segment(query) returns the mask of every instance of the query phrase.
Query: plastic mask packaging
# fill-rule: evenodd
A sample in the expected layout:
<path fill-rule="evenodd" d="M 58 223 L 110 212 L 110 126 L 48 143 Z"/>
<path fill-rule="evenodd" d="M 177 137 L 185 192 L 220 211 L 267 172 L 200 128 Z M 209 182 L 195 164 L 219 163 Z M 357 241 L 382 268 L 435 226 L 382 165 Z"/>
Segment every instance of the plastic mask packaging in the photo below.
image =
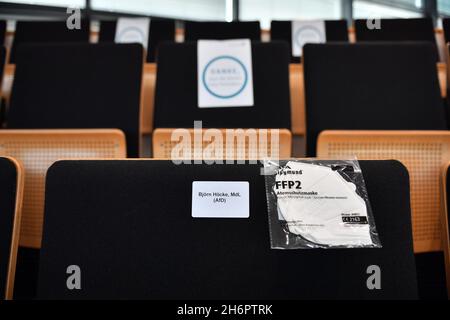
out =
<path fill-rule="evenodd" d="M 356 160 L 291 160 L 277 162 L 265 161 L 266 183 L 266 189 L 271 237 L 271 247 L 279 249 L 324 248 L 339 247 L 343 248 L 360 247 L 381 247 L 361 170 Z"/>

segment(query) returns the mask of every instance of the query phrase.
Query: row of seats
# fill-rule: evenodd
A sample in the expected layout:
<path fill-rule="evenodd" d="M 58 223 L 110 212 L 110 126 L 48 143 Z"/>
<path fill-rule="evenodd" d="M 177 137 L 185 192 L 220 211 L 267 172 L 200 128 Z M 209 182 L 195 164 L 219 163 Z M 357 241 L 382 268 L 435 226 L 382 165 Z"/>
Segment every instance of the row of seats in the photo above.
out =
<path fill-rule="evenodd" d="M 325 253 L 321 250 L 285 251 L 270 250 L 264 177 L 260 175 L 260 165 L 176 165 L 169 161 L 153 160 L 71 160 L 57 162 L 48 171 L 46 185 L 45 225 L 40 260 L 38 299 L 121 299 L 125 298 L 216 299 L 296 299 L 307 298 L 386 299 L 414 299 L 418 297 L 418 291 L 411 230 L 409 177 L 407 169 L 397 161 L 380 160 L 360 161 L 369 194 L 378 231 L 383 247 L 376 250 L 330 250 Z M 23 185 L 23 173 L 19 162 L 11 158 L 0 158 L 1 189 L 2 228 L 0 288 L 10 299 L 12 295 Z M 192 182 L 205 180 L 224 181 L 250 181 L 250 219 L 191 219 L 190 211 Z M 378 265 L 383 273 L 383 290 L 368 290 L 365 285 L 367 274 L 363 271 L 370 265 Z M 68 267 L 74 264 L 83 270 L 83 290 L 67 290 L 66 281 Z M 443 204 L 447 208 L 450 168 L 448 162 L 442 169 Z M 450 271 L 449 256 L 448 211 L 441 216 L 445 233 L 447 272 Z M 323 273 L 323 265 L 333 265 L 331 269 Z"/>
<path fill-rule="evenodd" d="M 365 44 L 351 45 L 306 45 L 304 67 L 305 77 L 308 133 L 307 138 L 307 156 L 315 156 L 317 136 L 325 130 L 337 129 L 410 130 L 446 130 L 445 111 L 441 98 L 431 44 Z M 118 128 L 125 132 L 128 157 L 139 156 L 139 127 L 141 102 L 142 48 L 138 45 L 85 44 L 81 45 L 65 45 L 25 46 L 19 56 L 10 107 L 7 116 L 7 129 Z M 197 109 L 196 80 L 196 47 L 194 43 L 162 45 L 159 64 L 155 100 L 154 122 L 156 127 L 154 144 L 155 156 L 159 158 L 171 158 L 170 135 L 160 129 L 181 128 L 192 128 L 194 120 L 202 119 L 204 128 L 290 128 L 290 117 L 288 59 L 285 43 L 254 43 L 252 47 L 253 53 L 255 100 L 255 108 L 207 109 Z M 283 155 L 290 157 L 290 137 L 288 133 L 280 144 L 285 147 Z M 422 61 L 418 68 L 409 68 L 418 58 Z M 387 78 L 390 84 L 380 86 Z M 369 65 L 366 61 L 378 61 Z M 71 65 L 70 71 L 63 66 Z M 432 211 L 435 218 L 439 212 Z M 159 134 L 166 138 L 158 139 Z"/>
<path fill-rule="evenodd" d="M 63 22 L 35 22 L 19 21 L 17 28 L 17 45 L 13 45 L 14 56 L 18 44 L 30 42 L 80 41 L 79 31 L 71 31 L 66 28 Z M 211 38 L 244 37 L 255 38 L 249 30 L 259 29 L 258 23 L 248 22 L 225 23 L 221 22 L 186 22 L 186 31 L 187 39 Z M 383 31 L 388 36 L 381 36 L 375 39 L 398 40 L 429 40 L 430 38 L 424 37 L 428 29 L 433 31 L 431 19 L 385 19 L 383 23 Z M 156 68 L 149 66 L 144 69 L 144 85 L 149 87 L 144 94 L 144 103 L 142 113 L 142 131 L 147 134 L 152 132 L 153 93 L 148 90 L 153 90 Z M 147 51 L 148 61 L 154 61 L 157 43 L 165 39 L 174 39 L 173 35 L 165 37 L 167 30 L 174 30 L 173 20 L 152 20 L 152 34 L 149 45 L 151 48 Z M 294 92 L 291 97 L 292 109 L 291 129 L 294 135 L 305 135 L 304 105 L 303 95 Z M 344 21 L 326 21 L 326 28 L 328 41 L 344 41 L 348 38 Z M 274 21 L 272 27 L 273 39 L 281 39 L 290 43 L 290 22 L 282 21 Z M 116 21 L 104 21 L 99 41 L 104 42 L 110 42 L 114 40 Z M 365 20 L 355 22 L 355 28 L 360 31 L 359 39 L 366 40 L 370 38 L 363 35 L 365 28 Z M 291 77 L 291 85 L 302 87 L 302 76 L 294 74 Z M 444 83 L 446 74 L 445 66 L 438 65 L 440 79 Z M 301 72 L 301 67 L 291 66 L 292 74 Z M 7 66 L 8 75 L 11 76 L 12 66 Z M 442 88 L 443 96 L 447 92 L 443 83 Z M 376 30 L 368 34 L 378 34 L 380 30 Z M 88 29 L 86 22 L 81 30 Z M 8 95 L 7 84 L 5 95 Z"/>
<path fill-rule="evenodd" d="M 360 159 L 398 159 L 411 171 L 412 206 L 415 247 L 416 253 L 442 250 L 439 217 L 442 208 L 439 203 L 440 191 L 437 185 L 440 167 L 448 161 L 449 155 L 447 150 L 450 145 L 450 134 L 446 131 L 425 131 L 421 132 L 401 131 L 323 131 L 319 139 L 318 158 L 350 158 L 356 156 Z M 7 130 L 0 133 L 0 151 L 2 155 L 11 155 L 21 160 L 26 171 L 23 223 L 20 245 L 39 249 L 41 242 L 44 201 L 44 178 L 47 170 L 54 161 L 64 158 L 126 158 L 125 137 L 120 130 Z M 290 156 L 282 154 L 282 159 Z"/>
<path fill-rule="evenodd" d="M 315 250 L 300 253 L 296 251 L 272 251 L 269 247 L 266 205 L 264 197 L 264 177 L 259 175 L 260 165 L 208 166 L 175 165 L 171 162 L 154 160 L 80 161 L 58 161 L 47 173 L 45 215 L 46 219 L 40 263 L 38 298 L 47 299 L 139 298 L 206 299 L 271 299 L 328 298 L 413 299 L 418 297 L 415 265 L 412 247 L 409 204 L 408 171 L 397 161 L 360 161 L 364 174 L 383 248 L 375 250 L 336 250 L 326 252 Z M 190 186 L 193 180 L 245 180 L 250 182 L 250 219 L 219 219 L 193 220 L 190 216 Z M 3 192 L 2 211 L 7 232 L 2 233 L 4 246 L 0 282 L 7 298 L 11 298 L 23 183 L 21 164 L 10 158 L 0 158 L 0 187 Z M 383 290 L 368 290 L 364 287 L 366 274 L 360 270 L 375 263 L 383 270 Z M 90 271 L 83 274 L 83 290 L 66 290 L 66 268 L 74 264 Z M 442 186 L 447 190 L 449 165 L 444 168 Z M 334 265 L 328 272 L 318 271 L 322 265 Z M 443 221 L 448 221 L 448 215 L 443 215 Z M 345 269 L 346 278 L 341 276 Z M 282 276 L 273 278 L 274 273 Z"/>
<path fill-rule="evenodd" d="M 436 43 L 434 27 L 431 18 L 418 18 L 416 19 L 381 19 L 383 28 L 374 30 L 367 29 L 367 20 L 363 19 L 355 20 L 354 25 L 356 41 L 424 41 Z M 17 21 L 16 25 L 9 63 L 15 63 L 17 47 L 23 43 L 50 42 L 89 42 L 90 36 L 90 22 L 83 19 L 80 30 L 68 30 L 65 22 L 57 21 Z M 222 39 L 247 38 L 257 42 L 261 40 L 260 23 L 255 21 L 241 22 L 199 22 L 185 21 L 184 26 L 184 41 L 195 41 L 201 39 Z M 150 23 L 148 50 L 146 62 L 156 62 L 156 52 L 159 43 L 163 41 L 175 41 L 175 21 L 168 19 L 152 19 Z M 348 42 L 349 38 L 346 20 L 327 20 L 325 24 L 326 38 L 327 42 L 334 42 L 339 41 Z M 291 46 L 291 21 L 271 21 L 271 40 L 280 40 L 288 42 Z M 117 21 L 100 21 L 100 31 L 98 35 L 98 42 L 114 42 Z M 450 19 L 444 19 L 443 24 L 445 40 L 450 42 Z M 6 21 L 0 21 L 0 44 L 5 44 Z M 300 58 L 291 56 L 292 62 L 298 62 Z"/>
<path fill-rule="evenodd" d="M 445 111 L 440 94 L 433 45 L 424 43 L 394 44 L 361 44 L 356 45 L 336 44 L 305 46 L 304 63 L 308 155 L 335 156 L 346 157 L 356 155 L 361 159 L 399 159 L 406 165 L 411 174 L 412 220 L 415 252 L 442 251 L 439 217 L 443 209 L 435 195 L 443 194 L 437 184 L 440 166 L 450 160 L 447 151 L 449 145 Z M 110 158 L 139 155 L 140 128 L 142 124 L 143 67 L 144 53 L 140 45 L 114 45 L 105 43 L 94 45 L 85 44 L 59 45 L 26 45 L 19 49 L 12 95 L 7 116 L 7 130 L 0 131 L 6 139 L 0 143 L 0 154 L 13 155 L 24 162 L 29 181 L 25 183 L 25 199 L 29 193 L 28 203 L 37 201 L 24 212 L 24 225 L 21 236 L 24 246 L 35 248 L 41 247 L 44 194 L 44 177 L 50 164 L 61 158 Z M 288 130 L 292 127 L 289 82 L 289 51 L 286 43 L 254 43 L 252 48 L 255 96 L 255 108 L 198 109 L 196 98 L 196 45 L 192 43 L 179 44 L 167 43 L 159 48 L 155 96 L 154 123 L 158 130 L 184 127 L 192 128 L 194 120 L 203 120 L 204 127 L 235 128 L 283 128 Z M 53 286 L 44 272 L 41 297 L 51 297 L 62 288 Z M 84 132 L 80 128 L 119 128 L 125 133 L 115 130 L 104 132 Z M 65 135 L 69 132 L 43 131 L 37 129 L 75 128 L 71 139 Z M 135 282 L 133 290 L 136 295 L 152 297 L 152 293 L 146 291 Z M 175 291 L 155 285 L 155 291 L 170 298 Z M 410 131 L 334 132 L 329 129 L 350 130 L 406 130 Z M 111 198 L 92 191 L 83 194 L 93 201 L 98 197 Z M 409 185 L 398 171 L 392 178 L 400 179 L 403 188 Z M 289 297 L 294 291 L 288 284 L 281 296 Z M 142 161 L 127 162 L 120 170 L 135 166 Z M 332 296 L 337 294 L 318 290 L 317 296 Z M 131 288 L 118 286 L 126 295 L 132 295 Z M 186 296 L 200 297 L 204 286 L 196 295 L 187 290 Z M 390 291 L 385 297 L 399 297 L 401 293 Z M 411 217 L 407 202 L 401 204 L 404 211 Z M 235 290 L 230 279 L 217 277 L 217 281 L 228 280 L 231 289 Z M 96 297 L 109 295 L 105 292 L 93 291 Z M 410 295 L 403 297 L 414 297 L 415 288 L 409 288 Z M 73 180 L 59 177 L 58 184 Z M 269 296 L 273 292 L 264 287 L 262 291 Z M 192 250 L 203 251 L 204 247 L 194 246 Z M 173 167 L 156 172 L 172 172 Z M 74 208 L 85 205 L 77 200 Z M 166 157 L 171 148 L 163 147 Z M 249 296 L 254 292 L 242 292 L 242 296 Z M 50 262 L 59 260 L 50 254 Z M 353 296 L 348 289 L 343 296 Z M 259 252 L 256 261 L 266 254 Z M 143 207 L 147 203 L 135 198 Z M 46 247 L 44 231 L 43 256 Z M 152 250 L 164 250 L 156 245 Z M 107 167 L 103 161 L 98 167 Z M 183 166 L 187 171 L 196 169 Z M 190 206 L 183 206 L 186 213 Z M 126 143 L 128 150 L 123 152 Z"/>
<path fill-rule="evenodd" d="M 295 138 L 298 136 L 304 136 L 306 132 L 305 113 L 303 64 L 289 64 L 289 71 L 290 100 L 291 108 L 291 125 L 290 129 Z M 159 136 L 158 130 L 153 132 L 154 125 L 153 121 L 154 105 L 155 89 L 157 70 L 156 64 L 145 64 L 143 70 L 142 95 L 141 126 L 141 134 L 146 135 L 154 134 L 154 136 Z M 5 70 L 3 90 L 4 107 L 2 113 L 0 109 L 0 124 L 5 117 L 5 105 L 8 105 L 12 85 L 14 81 L 14 65 L 6 65 Z M 441 95 L 445 98 L 447 94 L 447 65 L 440 62 L 437 66 L 439 82 L 440 82 Z M 295 156 L 301 156 L 302 152 L 295 143 L 293 151 Z M 153 155 L 158 151 L 157 146 L 154 145 Z"/>
<path fill-rule="evenodd" d="M 305 116 L 304 85 L 303 64 L 290 64 L 289 67 L 290 105 L 291 103 L 291 125 L 290 129 L 293 135 L 298 136 L 304 136 L 306 131 Z M 143 92 L 142 101 L 142 111 L 140 115 L 141 119 L 141 133 L 145 135 L 152 134 L 154 126 L 153 120 L 155 89 L 157 70 L 156 64 L 151 64 L 145 63 L 143 71 L 143 79 L 142 88 Z M 15 65 L 6 65 L 4 78 L 3 93 L 4 105 L 7 105 L 11 94 L 11 88 L 14 81 L 14 75 Z M 447 93 L 447 66 L 443 63 L 438 63 L 437 67 L 442 97 L 446 97 Z M 5 117 L 4 113 L 6 108 L 4 107 L 3 112 L 0 111 L 0 124 Z M 294 155 L 300 155 L 298 148 L 294 148 Z M 152 150 L 154 154 L 158 150 Z"/>
<path fill-rule="evenodd" d="M 152 73 L 144 73 L 142 48 L 136 44 L 118 44 L 25 45 L 18 53 L 18 58 L 6 120 L 6 129 L 69 128 L 120 128 L 127 136 L 128 156 L 139 157 L 142 132 L 151 133 L 153 128 L 191 128 L 195 120 L 202 120 L 204 128 L 282 128 L 290 130 L 295 134 L 304 133 L 297 127 L 306 127 L 307 155 L 314 156 L 317 136 L 323 129 L 375 129 L 442 130 L 448 127 L 448 117 L 439 81 L 432 45 L 424 43 L 394 44 L 340 44 L 306 45 L 304 55 L 305 61 L 300 70 L 289 65 L 289 57 L 286 44 L 279 42 L 266 43 L 254 42 L 252 46 L 255 108 L 224 108 L 202 109 L 197 107 L 196 43 L 165 43 L 161 45 L 157 70 Z M 159 134 L 157 129 L 155 133 L 154 153 L 158 156 Z M 379 86 L 384 81 L 393 84 Z M 147 80 L 149 75 L 157 79 Z"/>

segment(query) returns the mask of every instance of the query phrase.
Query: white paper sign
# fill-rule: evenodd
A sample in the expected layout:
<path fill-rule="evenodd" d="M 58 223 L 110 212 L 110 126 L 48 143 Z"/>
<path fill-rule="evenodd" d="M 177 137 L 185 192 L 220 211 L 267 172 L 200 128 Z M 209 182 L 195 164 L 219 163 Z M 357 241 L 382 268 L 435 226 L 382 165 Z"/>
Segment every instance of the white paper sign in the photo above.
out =
<path fill-rule="evenodd" d="M 146 50 L 148 45 L 150 22 L 150 18 L 119 18 L 117 23 L 115 37 L 115 43 L 141 43 Z"/>
<path fill-rule="evenodd" d="M 292 21 L 292 55 L 296 57 L 301 57 L 303 52 L 303 46 L 307 43 L 326 43 L 325 21 Z"/>
<path fill-rule="evenodd" d="M 198 91 L 198 104 L 199 108 L 248 106 L 254 106 L 252 67 L 251 42 L 247 39 L 240 39 L 238 40 L 225 40 L 221 41 L 213 40 L 199 40 L 197 46 Z"/>
<path fill-rule="evenodd" d="M 192 217 L 197 218 L 249 218 L 250 209 L 249 206 L 249 183 L 244 181 L 194 181 L 192 185 Z"/>

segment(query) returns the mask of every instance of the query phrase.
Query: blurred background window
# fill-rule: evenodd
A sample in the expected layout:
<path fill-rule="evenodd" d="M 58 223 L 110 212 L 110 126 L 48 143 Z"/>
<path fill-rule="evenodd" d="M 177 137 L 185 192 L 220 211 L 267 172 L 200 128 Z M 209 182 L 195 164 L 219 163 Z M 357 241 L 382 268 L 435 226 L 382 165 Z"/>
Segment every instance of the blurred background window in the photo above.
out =
<path fill-rule="evenodd" d="M 190 20 L 226 20 L 226 0 L 91 0 L 92 8 L 94 10 L 117 12 L 166 17 Z"/>
<path fill-rule="evenodd" d="M 423 16 L 422 10 L 423 10 L 422 4 L 422 0 L 407 0 L 385 1 L 373 1 L 355 0 L 353 3 L 353 15 L 354 19 L 375 18 L 415 18 Z"/>
<path fill-rule="evenodd" d="M 446 16 L 450 16 L 450 0 L 439 0 L 437 1 L 438 9 L 439 13 L 442 15 Z"/>
<path fill-rule="evenodd" d="M 73 7 L 84 8 L 85 6 L 85 0 L 13 0 L 9 1 L 0 1 L 3 2 L 15 3 L 17 4 L 36 5 L 54 6 L 57 7 Z"/>
<path fill-rule="evenodd" d="M 257 0 L 239 0 L 239 18 L 242 20 L 260 20 L 262 29 L 270 29 L 270 20 L 284 20 L 307 19 L 342 19 L 341 6 L 341 0 Z"/>
<path fill-rule="evenodd" d="M 67 7 L 73 7 L 86 8 L 94 19 L 114 18 L 121 14 L 126 15 L 161 17 L 184 20 L 203 20 L 225 21 L 240 20 L 244 21 L 253 20 L 259 20 L 263 29 L 270 29 L 270 20 L 346 19 L 350 22 L 353 19 L 378 18 L 413 18 L 425 16 L 432 16 L 436 21 L 438 17 L 450 16 L 450 0 L 0 0 L 0 18 L 13 20 L 17 18 L 64 18 L 63 13 Z"/>

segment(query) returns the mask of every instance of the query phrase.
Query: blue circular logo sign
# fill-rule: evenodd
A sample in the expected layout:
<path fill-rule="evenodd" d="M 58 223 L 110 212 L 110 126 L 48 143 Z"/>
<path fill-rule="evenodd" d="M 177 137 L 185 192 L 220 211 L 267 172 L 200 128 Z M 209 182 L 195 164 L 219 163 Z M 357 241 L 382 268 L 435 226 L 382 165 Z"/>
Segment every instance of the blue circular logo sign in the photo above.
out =
<path fill-rule="evenodd" d="M 120 42 L 135 43 L 143 43 L 146 41 L 144 34 L 141 29 L 131 26 L 121 31 L 117 38 L 118 38 Z"/>
<path fill-rule="evenodd" d="M 203 71 L 202 76 L 202 82 L 207 91 L 212 95 L 218 98 L 225 99 L 233 98 L 241 93 L 247 85 L 248 79 L 248 73 L 243 63 L 238 59 L 233 56 L 219 56 L 208 62 Z"/>
<path fill-rule="evenodd" d="M 312 26 L 304 26 L 306 27 L 299 28 L 296 32 L 294 36 L 295 41 L 299 48 L 301 48 L 307 43 L 320 43 L 325 42 L 324 36 L 322 32 L 317 28 Z"/>

